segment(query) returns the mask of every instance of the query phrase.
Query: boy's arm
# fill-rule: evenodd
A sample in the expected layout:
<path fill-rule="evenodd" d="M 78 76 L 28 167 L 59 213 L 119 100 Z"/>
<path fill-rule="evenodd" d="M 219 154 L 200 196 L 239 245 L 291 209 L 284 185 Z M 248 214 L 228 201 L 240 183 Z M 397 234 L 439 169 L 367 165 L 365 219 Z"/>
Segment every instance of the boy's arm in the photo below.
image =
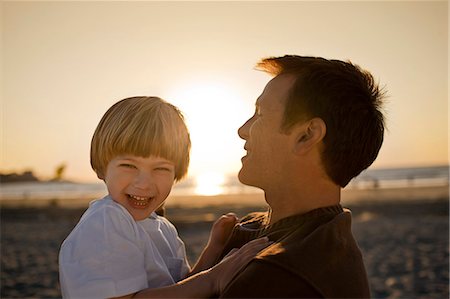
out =
<path fill-rule="evenodd" d="M 212 268 L 197 273 L 173 285 L 160 288 L 145 289 L 135 293 L 120 297 L 116 297 L 113 299 L 138 298 L 208 298 L 215 295 L 220 294 L 235 275 L 255 257 L 257 253 L 265 247 L 270 244 L 267 238 L 261 238 L 252 241 L 245 245 L 234 253 L 227 256 L 218 264 Z"/>
<path fill-rule="evenodd" d="M 229 213 L 222 216 L 213 224 L 208 242 L 201 254 L 198 260 L 188 275 L 189 276 L 204 270 L 210 268 L 215 265 L 218 261 L 221 254 L 228 240 L 231 235 L 233 229 L 238 220 L 237 216 L 233 213 Z"/>
<path fill-rule="evenodd" d="M 118 299 L 141 298 L 207 298 L 211 296 L 211 294 L 215 294 L 214 288 L 215 288 L 213 281 L 210 277 L 206 270 L 188 278 L 175 284 L 166 287 L 149 289 L 145 289 L 140 291 L 136 293 L 130 294 L 123 296 L 111 298 L 109 299 Z"/>

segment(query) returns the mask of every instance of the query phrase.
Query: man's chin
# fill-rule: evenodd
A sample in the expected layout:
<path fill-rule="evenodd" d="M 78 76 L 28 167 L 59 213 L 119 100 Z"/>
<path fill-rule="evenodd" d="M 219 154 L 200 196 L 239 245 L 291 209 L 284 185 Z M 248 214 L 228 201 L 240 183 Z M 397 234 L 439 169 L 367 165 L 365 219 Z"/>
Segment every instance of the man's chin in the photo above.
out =
<path fill-rule="evenodd" d="M 238 179 L 242 184 L 246 184 L 245 181 L 246 181 L 245 179 L 245 175 L 243 174 L 243 170 L 241 169 L 238 174 Z"/>
<path fill-rule="evenodd" d="M 245 185 L 259 188 L 259 186 L 253 182 L 249 176 L 245 174 L 245 172 L 241 169 L 238 174 L 238 178 L 241 183 Z"/>

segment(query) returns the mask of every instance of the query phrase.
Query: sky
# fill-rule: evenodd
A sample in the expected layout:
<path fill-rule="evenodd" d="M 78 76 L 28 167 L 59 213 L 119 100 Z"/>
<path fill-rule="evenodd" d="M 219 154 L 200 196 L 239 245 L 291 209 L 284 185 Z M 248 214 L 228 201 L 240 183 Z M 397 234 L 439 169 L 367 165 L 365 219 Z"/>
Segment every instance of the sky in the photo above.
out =
<path fill-rule="evenodd" d="M 163 2 L 63 1 L 41 2 L 1 1 L 1 88 L 0 173 L 31 171 L 42 178 L 51 178 L 59 165 L 66 164 L 65 178 L 86 182 L 97 181 L 89 162 L 90 140 L 100 118 L 112 104 L 125 97 L 141 95 L 158 96 L 178 106 L 184 113 L 192 138 L 191 166 L 188 174 L 192 177 L 211 177 L 222 174 L 237 174 L 244 154 L 243 143 L 236 131 L 253 113 L 255 101 L 271 77 L 254 69 L 255 64 L 263 57 L 293 54 L 348 60 L 370 71 L 388 94 L 385 109 L 387 129 L 384 144 L 372 168 L 382 168 L 439 165 L 448 164 L 448 5 L 446 1 L 436 2 L 300 1 L 280 2 Z"/>

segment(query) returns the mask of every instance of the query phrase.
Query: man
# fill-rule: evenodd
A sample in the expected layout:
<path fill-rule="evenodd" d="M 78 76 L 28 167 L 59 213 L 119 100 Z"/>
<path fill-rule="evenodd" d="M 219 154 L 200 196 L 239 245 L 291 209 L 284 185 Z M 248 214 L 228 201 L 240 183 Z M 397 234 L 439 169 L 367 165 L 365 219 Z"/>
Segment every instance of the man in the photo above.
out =
<path fill-rule="evenodd" d="M 247 153 L 243 158 L 239 178 L 242 183 L 263 189 L 271 211 L 267 213 L 254 213 L 247 216 L 236 225 L 224 253 L 260 236 L 268 236 L 274 243 L 262 252 L 239 274 L 233 279 L 222 294 L 222 298 L 265 298 L 272 297 L 319 298 L 363 298 L 370 297 L 367 277 L 361 253 L 352 235 L 350 211 L 341 207 L 340 202 L 341 189 L 363 170 L 370 166 L 377 156 L 383 141 L 384 121 L 380 108 L 383 94 L 369 73 L 348 62 L 313 57 L 285 56 L 265 59 L 258 64 L 258 68 L 275 76 L 267 85 L 257 101 L 255 114 L 239 129 L 238 134 L 244 140 Z"/>

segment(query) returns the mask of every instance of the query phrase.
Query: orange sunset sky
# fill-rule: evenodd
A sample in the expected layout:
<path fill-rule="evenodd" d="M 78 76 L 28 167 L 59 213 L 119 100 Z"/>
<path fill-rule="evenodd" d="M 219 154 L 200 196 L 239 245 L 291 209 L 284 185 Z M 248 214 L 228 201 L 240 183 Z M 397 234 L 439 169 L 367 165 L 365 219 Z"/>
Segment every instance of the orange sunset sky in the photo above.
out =
<path fill-rule="evenodd" d="M 423 2 L 366 1 L 342 2 L 299 1 L 281 2 L 154 2 L 150 1 L 128 2 L 1 1 L 1 131 L 0 172 L 19 172 L 29 169 L 42 178 L 50 178 L 59 164 L 67 164 L 65 176 L 70 179 L 89 182 L 97 180 L 89 165 L 89 145 L 92 134 L 103 113 L 115 102 L 125 97 L 139 95 L 159 96 L 178 106 L 185 114 L 193 142 L 190 175 L 237 173 L 244 150 L 236 130 L 253 113 L 254 103 L 270 77 L 252 68 L 261 57 L 291 54 L 319 56 L 351 61 L 370 71 L 389 93 L 386 106 L 387 128 L 384 145 L 373 168 L 448 164 L 448 2 Z"/>

